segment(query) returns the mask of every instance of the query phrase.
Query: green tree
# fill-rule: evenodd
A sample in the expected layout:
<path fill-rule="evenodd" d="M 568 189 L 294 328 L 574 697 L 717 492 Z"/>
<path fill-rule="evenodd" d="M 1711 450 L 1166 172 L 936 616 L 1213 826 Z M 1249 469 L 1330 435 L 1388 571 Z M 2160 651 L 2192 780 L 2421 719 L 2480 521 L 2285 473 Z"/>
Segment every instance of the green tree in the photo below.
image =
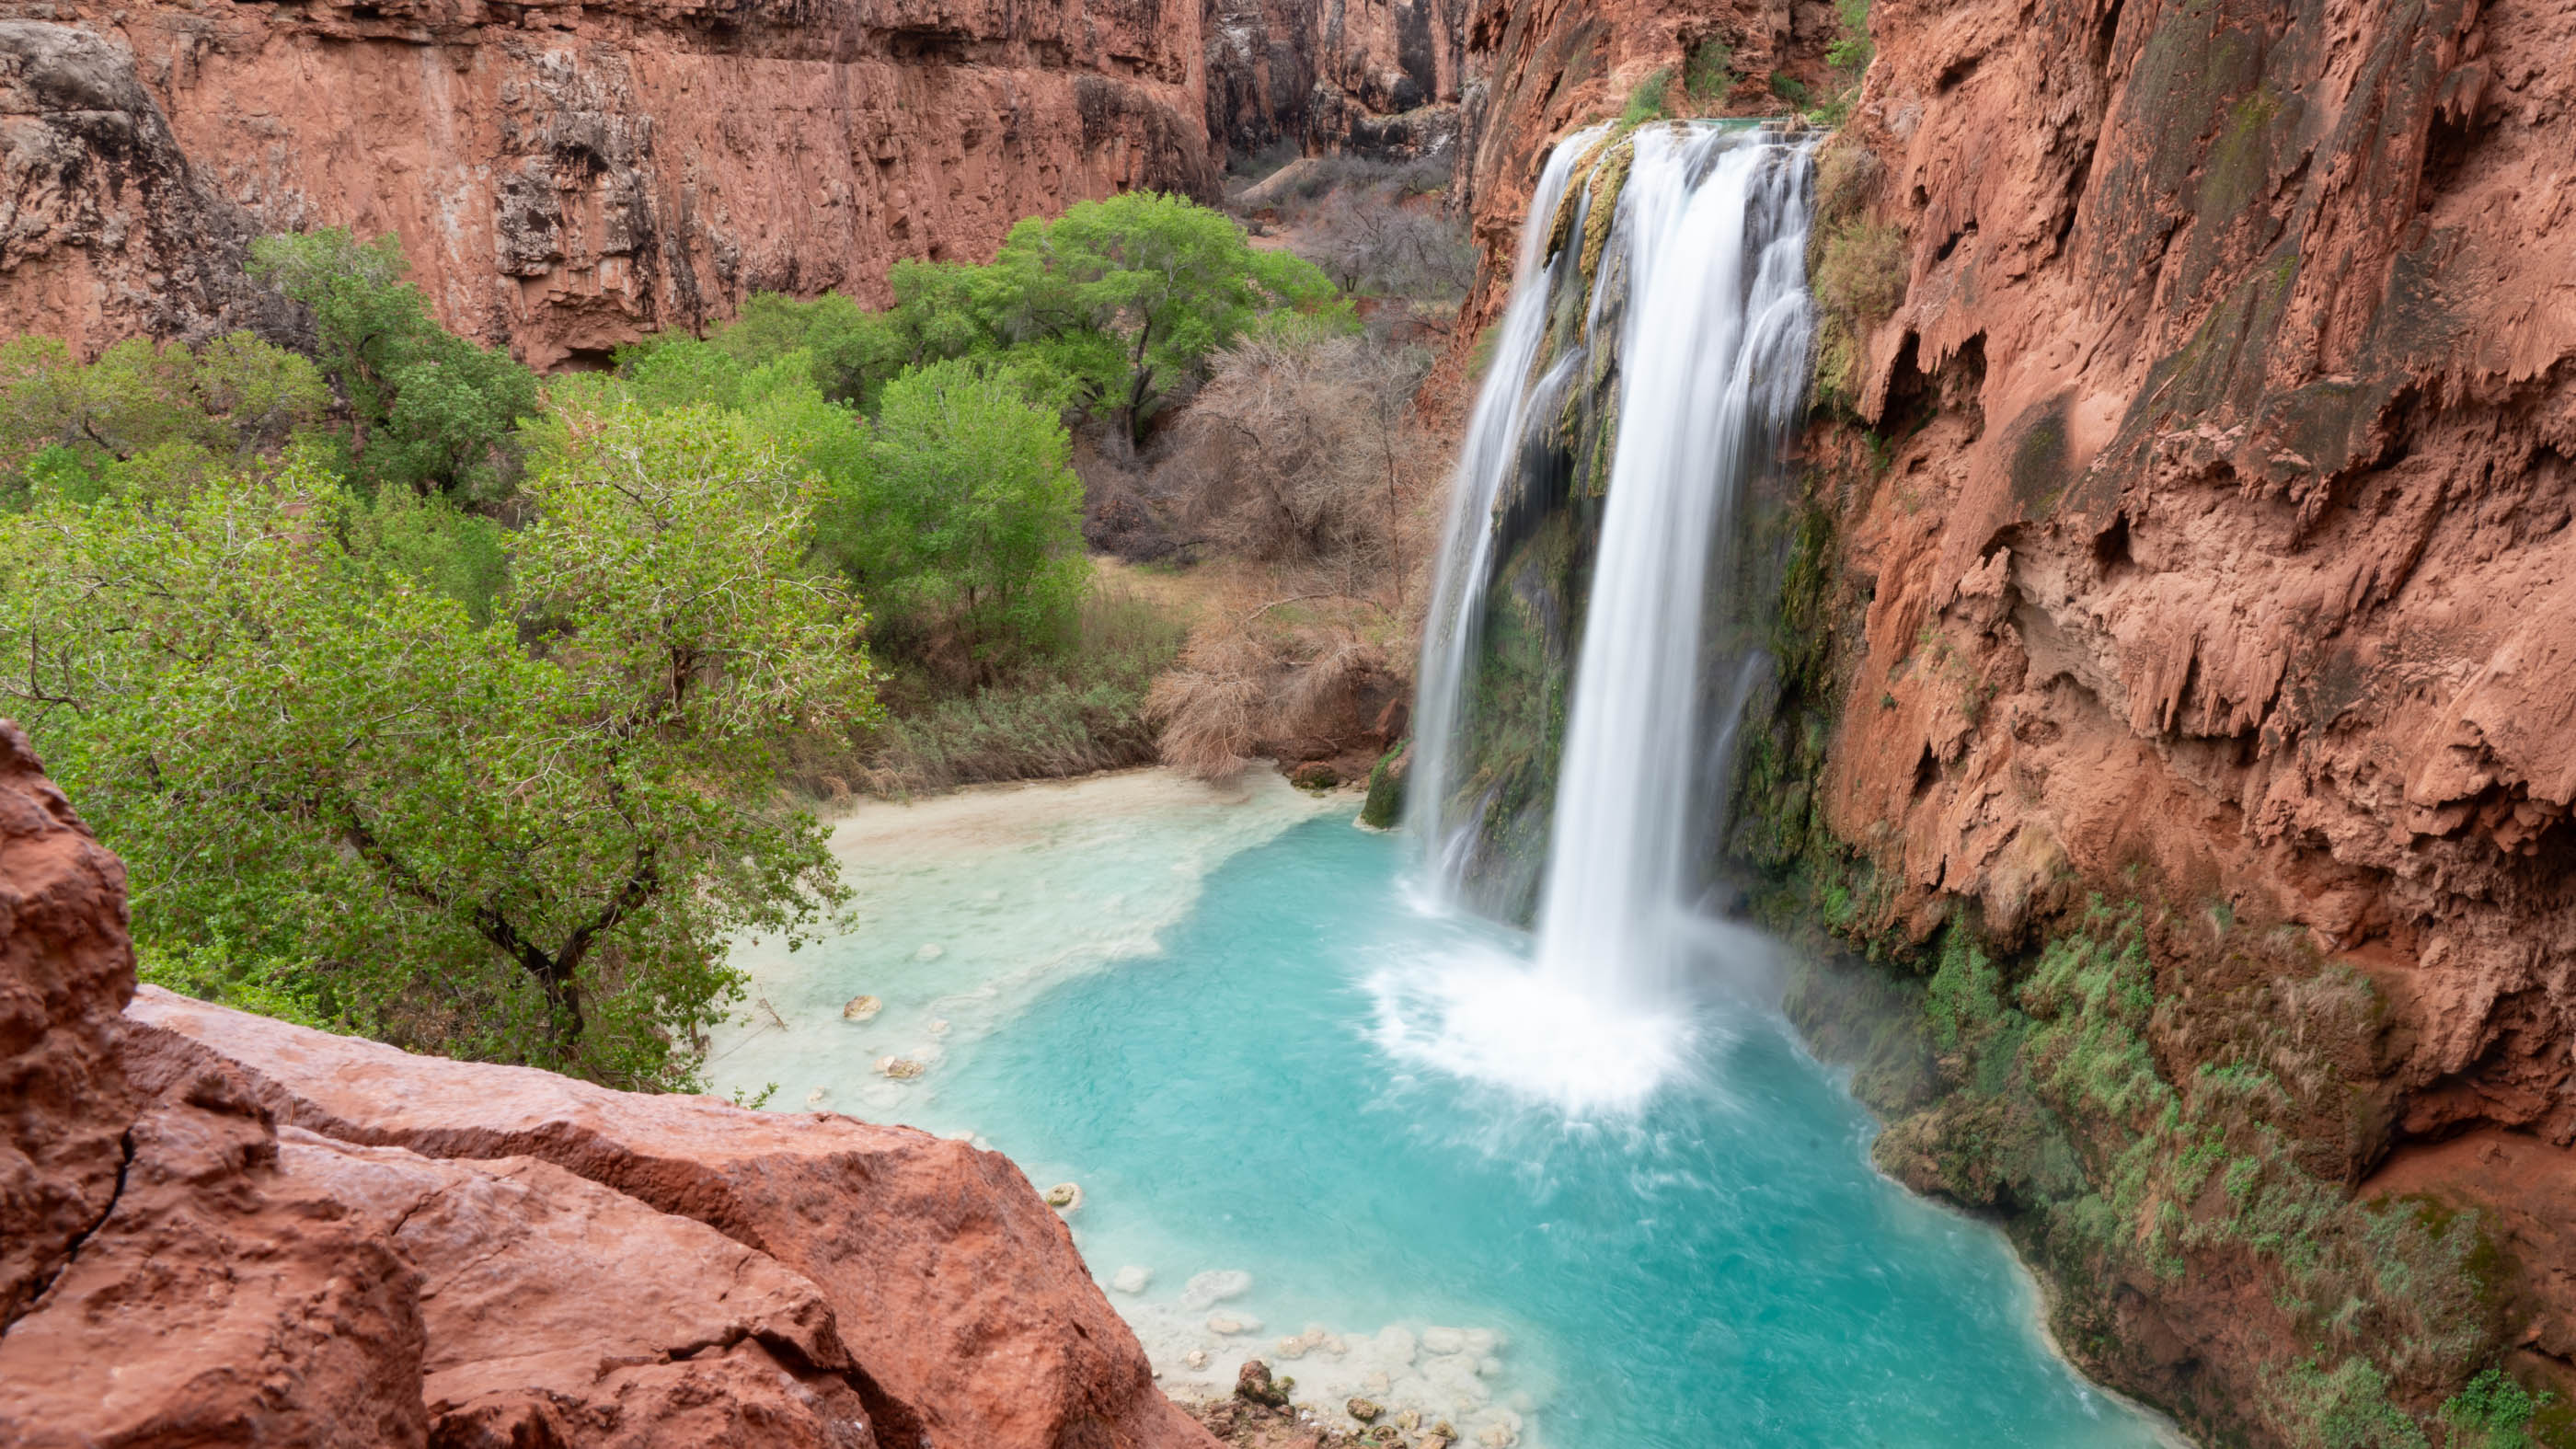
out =
<path fill-rule="evenodd" d="M 1234 220 L 1182 198 L 1147 191 L 1074 205 L 1058 221 L 1026 220 L 1009 233 L 993 268 L 1004 284 L 994 299 L 999 332 L 1020 339 L 1069 339 L 1087 334 L 1115 345 L 1068 350 L 1058 364 L 1087 384 L 1093 396 L 1116 413 L 1130 439 L 1140 440 L 1152 414 L 1170 401 L 1209 353 L 1230 343 L 1255 316 L 1274 307 L 1323 310 L 1336 305 L 1337 291 L 1319 269 L 1288 253 L 1255 251 Z"/>
<path fill-rule="evenodd" d="M 0 493 L 22 507 L 37 490 L 51 490 L 85 502 L 117 484 L 191 478 L 216 464 L 237 464 L 280 447 L 295 430 L 318 422 L 329 406 L 329 390 L 309 360 L 242 332 L 191 347 L 132 338 L 110 345 L 94 363 L 82 364 L 60 340 L 30 336 L 0 344 Z"/>
<path fill-rule="evenodd" d="M 1017 383 L 973 362 L 952 359 L 906 373 L 887 386 L 864 452 L 820 520 L 818 546 L 858 582 L 902 645 L 921 655 L 948 645 L 987 665 L 1019 651 L 1045 651 L 1063 644 L 1076 622 L 1091 568 L 1080 535 L 1082 489 L 1069 464 L 1069 438 L 1054 413 L 1028 402 Z"/>
<path fill-rule="evenodd" d="M 847 589 L 805 563 L 822 481 L 738 420 L 707 409 L 631 411 L 568 419 L 568 446 L 527 488 L 535 519 L 507 539 L 511 584 L 489 626 L 375 538 L 368 508 L 307 459 L 264 477 L 215 476 L 181 497 L 110 494 L 91 506 L 53 498 L 0 524 L 0 690 L 100 834 L 130 864 L 137 941 L 173 978 L 421 1048 L 551 1066 L 638 1088 L 690 1083 L 706 1029 L 741 989 L 724 956 L 736 932 L 799 931 L 840 897 L 818 822 L 772 806 L 770 742 L 796 729 L 839 728 L 874 717 L 871 674 Z"/>
<path fill-rule="evenodd" d="M 473 496 L 491 495 L 506 485 L 512 464 L 509 445 L 517 423 L 538 410 L 534 373 L 502 352 L 473 343 L 440 327 L 418 289 L 402 279 L 408 265 L 390 234 L 362 244 L 344 229 L 331 229 L 262 237 L 252 243 L 250 273 L 312 310 L 320 364 L 351 410 L 351 461 L 357 477 L 370 487 L 387 484 Z"/>

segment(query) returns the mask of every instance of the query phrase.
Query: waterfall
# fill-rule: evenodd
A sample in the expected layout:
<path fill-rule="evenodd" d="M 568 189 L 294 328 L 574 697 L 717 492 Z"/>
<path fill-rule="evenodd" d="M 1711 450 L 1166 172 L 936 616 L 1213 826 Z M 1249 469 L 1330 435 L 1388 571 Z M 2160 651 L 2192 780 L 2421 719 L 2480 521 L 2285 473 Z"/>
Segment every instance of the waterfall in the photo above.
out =
<path fill-rule="evenodd" d="M 1614 990 L 1663 994 L 1675 972 L 1673 922 L 1686 885 L 1688 812 L 1707 806 L 1691 785 L 1701 732 L 1703 721 L 1702 621 L 1710 583 L 1731 565 L 1735 515 L 1749 473 L 1769 462 L 1803 398 L 1810 316 L 1804 271 L 1807 206 L 1803 165 L 1783 164 L 1786 148 L 1736 131 L 1654 128 L 1640 132 L 1614 235 L 1630 291 L 1619 348 L 1623 381 L 1616 443 L 1556 799 L 1549 867 L 1539 913 L 1539 969 Z"/>
<path fill-rule="evenodd" d="M 1537 767 L 1551 772 L 1544 873 L 1536 886 L 1536 961 L 1511 979 L 1436 985 L 1418 1001 L 1389 994 L 1390 1041 L 1437 1019 L 1426 1054 L 1484 1077 L 1509 1078 L 1504 1058 L 1525 1055 L 1526 1079 L 1574 1104 L 1637 1103 L 1690 1047 L 1681 990 L 1687 960 L 1710 939 L 1709 924 L 1688 909 L 1697 860 L 1693 824 L 1717 811 L 1736 718 L 1762 662 L 1705 626 L 1735 576 L 1739 510 L 1749 483 L 1775 464 L 1803 403 L 1812 315 L 1805 279 L 1809 169 L 1804 142 L 1739 124 L 1653 124 L 1613 142 L 1596 130 L 1567 139 L 1549 160 L 1524 227 L 1514 286 L 1456 479 L 1423 658 L 1408 820 L 1424 844 L 1436 889 L 1452 898 L 1495 829 L 1496 796 L 1540 794 L 1522 774 L 1487 782 L 1502 767 L 1476 756 L 1479 712 L 1527 705 L 1478 695 L 1480 662 L 1498 583 L 1498 540 L 1536 511 L 1578 509 L 1596 528 L 1559 754 Z M 1520 1013 L 1550 1013 L 1536 1037 L 1476 1041 L 1500 990 Z"/>
<path fill-rule="evenodd" d="M 1419 667 L 1406 825 L 1430 852 L 1433 887 L 1445 897 L 1454 891 L 1465 862 L 1456 846 L 1464 827 L 1448 797 L 1468 667 L 1475 655 L 1493 539 L 1491 516 L 1506 479 L 1518 468 L 1534 395 L 1545 390 L 1529 377 L 1546 336 L 1550 296 L 1560 275 L 1574 269 L 1571 248 L 1546 256 L 1549 232 L 1577 161 L 1608 128 L 1583 130 L 1559 143 L 1545 164 L 1522 229 L 1511 292 L 1454 475 Z"/>

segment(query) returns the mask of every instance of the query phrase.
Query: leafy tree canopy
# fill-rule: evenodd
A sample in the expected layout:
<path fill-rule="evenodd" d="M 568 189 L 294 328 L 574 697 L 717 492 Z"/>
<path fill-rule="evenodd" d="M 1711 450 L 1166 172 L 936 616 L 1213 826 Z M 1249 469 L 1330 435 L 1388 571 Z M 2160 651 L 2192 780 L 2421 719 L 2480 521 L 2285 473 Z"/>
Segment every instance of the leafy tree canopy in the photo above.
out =
<path fill-rule="evenodd" d="M 149 964 L 183 985 L 416 1047 L 552 1066 L 635 1087 L 690 1083 L 705 1029 L 740 992 L 725 946 L 737 931 L 796 931 L 840 898 L 819 824 L 771 805 L 769 742 L 797 728 L 844 728 L 875 711 L 859 613 L 846 588 L 805 563 L 823 481 L 739 419 L 704 407 L 566 418 L 563 448 L 525 486 L 533 522 L 496 538 L 511 579 L 488 625 L 423 574 L 400 515 L 369 507 L 308 457 L 266 474 L 213 475 L 188 492 L 40 498 L 30 513 L 0 519 L 0 699 L 29 726 L 59 779 L 132 872 L 136 932 Z"/>
<path fill-rule="evenodd" d="M 110 345 L 94 363 L 83 364 L 58 340 L 29 336 L 0 343 L 0 501 L 23 508 L 39 493 L 54 492 L 85 502 L 116 486 L 192 478 L 211 466 L 236 464 L 282 445 L 294 431 L 320 421 L 331 402 L 323 377 L 305 357 L 237 332 L 194 348 L 133 338 Z"/>
<path fill-rule="evenodd" d="M 534 374 L 506 354 L 459 337 L 439 326 L 419 290 L 401 278 L 408 265 L 391 235 L 362 243 L 344 228 L 262 237 L 252 242 L 250 272 L 313 312 L 320 365 L 350 409 L 352 427 L 349 444 L 353 473 L 367 489 L 389 484 L 469 498 L 486 498 L 506 488 L 515 463 L 509 447 L 514 427 L 539 408 Z"/>

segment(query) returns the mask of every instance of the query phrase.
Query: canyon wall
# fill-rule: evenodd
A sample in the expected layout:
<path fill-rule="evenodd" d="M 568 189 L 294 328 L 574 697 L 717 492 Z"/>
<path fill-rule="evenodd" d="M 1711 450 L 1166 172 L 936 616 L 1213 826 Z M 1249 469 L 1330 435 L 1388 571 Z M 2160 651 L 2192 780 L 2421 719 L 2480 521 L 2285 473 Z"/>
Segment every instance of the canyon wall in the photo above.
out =
<path fill-rule="evenodd" d="M 0 720 L 0 1078 L 12 1107 L 0 1149 L 0 1441 L 23 1446 L 279 1443 L 321 1446 L 641 1445 L 1191 1449 L 1214 1442 L 1161 1396 L 1139 1344 L 1090 1279 L 1067 1229 L 1007 1159 L 962 1143 L 832 1115 L 753 1113 L 707 1098 L 618 1093 L 540 1071 L 431 1059 L 134 986 L 121 869 L 42 774 L 17 727 Z"/>
<path fill-rule="evenodd" d="M 1350 154 L 1386 158 L 1442 155 L 1457 141 L 1464 61 L 1464 0 L 1209 0 L 1205 39 L 1209 134 L 1221 157 L 1247 158 L 1292 147 L 1302 154 Z"/>
<path fill-rule="evenodd" d="M 1199 0 L 1084 0 L 1037 6 L 978 0 L 613 0 L 519 4 L 485 0 L 153 0 L 116 4 L 0 3 L 0 304 L 16 328 L 64 336 L 88 351 L 133 333 L 187 336 L 274 320 L 239 271 L 249 237 L 332 224 L 397 236 L 442 320 L 540 367 L 602 365 L 613 346 L 661 328 L 699 329 L 759 289 L 883 298 L 886 266 L 903 256 L 984 260 L 1018 219 L 1139 186 L 1214 196 Z"/>
<path fill-rule="evenodd" d="M 2218 0 L 1878 1 L 1869 18 L 1877 53 L 1848 124 L 1817 151 L 1820 357 L 1802 481 L 1749 529 L 1777 585 L 1776 684 L 1758 701 L 1719 868 L 1749 871 L 1753 903 L 1872 964 L 1802 982 L 1791 1007 L 1892 1123 L 1877 1150 L 1891 1172 L 2002 1220 L 2048 1283 L 2059 1338 L 2085 1366 L 2219 1438 L 2303 1444 L 2341 1423 L 2406 1444 L 2475 1373 L 2499 1366 L 2533 1386 L 2576 1383 L 2576 827 L 2576 77 L 2576 7 L 2565 0 L 2311 0 L 2285 9 Z M 1469 201 L 1488 260 L 1478 314 L 1496 313 L 1520 216 L 1545 148 L 1713 33 L 1793 70 L 1831 24 L 1804 7 L 1494 3 L 1469 17 Z"/>

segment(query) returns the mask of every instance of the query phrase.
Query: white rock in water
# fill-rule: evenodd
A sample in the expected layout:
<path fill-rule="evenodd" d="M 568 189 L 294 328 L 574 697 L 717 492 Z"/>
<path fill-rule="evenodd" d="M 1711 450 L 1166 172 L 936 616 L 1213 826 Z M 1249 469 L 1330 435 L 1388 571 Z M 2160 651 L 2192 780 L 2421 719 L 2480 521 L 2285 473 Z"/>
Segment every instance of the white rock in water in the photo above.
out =
<path fill-rule="evenodd" d="M 1499 1335 L 1488 1329 L 1469 1329 L 1464 1332 L 1464 1350 L 1480 1357 L 1493 1353 L 1503 1346 Z"/>
<path fill-rule="evenodd" d="M 1415 1362 L 1417 1355 L 1417 1342 L 1413 1334 L 1406 1329 L 1390 1326 L 1377 1335 L 1377 1350 L 1388 1362 L 1408 1367 Z"/>
<path fill-rule="evenodd" d="M 1153 1275 L 1149 1268 L 1138 1265 L 1129 1265 L 1121 1268 L 1115 1273 L 1111 1281 L 1113 1290 L 1123 1294 L 1134 1295 L 1143 1293 L 1149 1285 Z"/>
<path fill-rule="evenodd" d="M 1194 1370 L 1203 1370 L 1207 1365 L 1210 1357 L 1207 1351 L 1200 1349 L 1194 1349 L 1187 1352 L 1184 1357 L 1185 1365 Z"/>
<path fill-rule="evenodd" d="M 819 1105 L 826 1097 L 827 1089 L 818 1086 L 810 1091 L 806 1099 L 808 1107 Z"/>
<path fill-rule="evenodd" d="M 1242 1295 L 1251 1289 L 1254 1280 L 1249 1273 L 1241 1270 L 1214 1270 L 1200 1273 L 1189 1279 L 1181 1299 L 1183 1306 L 1192 1309 L 1202 1309 Z"/>
<path fill-rule="evenodd" d="M 1435 1354 L 1445 1354 L 1461 1352 L 1465 1347 L 1465 1336 L 1460 1330 L 1444 1327 L 1429 1327 L 1422 1333 L 1420 1341 L 1422 1349 Z"/>
<path fill-rule="evenodd" d="M 1381 1397 L 1389 1395 L 1393 1390 L 1389 1375 L 1381 1370 L 1369 1374 L 1363 1381 L 1363 1389 L 1369 1394 Z"/>
<path fill-rule="evenodd" d="M 935 1036 L 944 1036 L 951 1028 L 951 1023 L 945 1019 L 938 1019 L 934 1018 L 926 1024 L 926 1031 Z"/>
<path fill-rule="evenodd" d="M 944 946 L 934 941 L 922 945 L 914 954 L 914 960 L 922 962 L 930 962 L 941 958 L 945 953 Z"/>
<path fill-rule="evenodd" d="M 892 1056 L 878 1059 L 874 1066 L 875 1070 L 886 1077 L 897 1080 L 908 1080 L 920 1077 L 925 1070 L 924 1063 L 914 1059 Z"/>
<path fill-rule="evenodd" d="M 1046 1189 L 1042 1195 L 1044 1202 L 1059 1213 L 1070 1214 L 1081 1206 L 1084 1194 L 1078 1184 L 1069 1181 L 1056 1184 Z"/>
<path fill-rule="evenodd" d="M 972 1144 L 976 1139 L 977 1134 L 971 1129 L 962 1129 L 947 1134 L 947 1140 L 962 1142 Z"/>
<path fill-rule="evenodd" d="M 882 1009 L 882 1002 L 875 995 L 860 995 L 851 999 L 845 1006 L 842 1014 L 845 1020 L 862 1023 L 873 1020 Z"/>
<path fill-rule="evenodd" d="M 1339 1358 L 1348 1352 L 1348 1345 L 1340 1335 L 1327 1335 L 1321 1340 L 1320 1347 L 1328 1354 Z"/>
<path fill-rule="evenodd" d="M 1476 1372 L 1481 1375 L 1490 1377 L 1499 1374 L 1503 1368 L 1499 1359 L 1489 1356 L 1476 1361 Z"/>
<path fill-rule="evenodd" d="M 1225 1336 L 1232 1336 L 1256 1331 L 1262 1326 L 1260 1320 L 1219 1313 L 1208 1318 L 1205 1323 L 1209 1331 Z"/>
<path fill-rule="evenodd" d="M 1290 1336 L 1280 1338 L 1275 1345 L 1275 1356 L 1281 1359 L 1290 1360 L 1301 1359 L 1308 1350 L 1308 1345 L 1302 1337 Z"/>
<path fill-rule="evenodd" d="M 1476 1437 L 1476 1441 L 1488 1449 L 1508 1449 L 1517 1442 L 1518 1433 L 1507 1424 L 1497 1423 L 1484 1428 Z"/>

